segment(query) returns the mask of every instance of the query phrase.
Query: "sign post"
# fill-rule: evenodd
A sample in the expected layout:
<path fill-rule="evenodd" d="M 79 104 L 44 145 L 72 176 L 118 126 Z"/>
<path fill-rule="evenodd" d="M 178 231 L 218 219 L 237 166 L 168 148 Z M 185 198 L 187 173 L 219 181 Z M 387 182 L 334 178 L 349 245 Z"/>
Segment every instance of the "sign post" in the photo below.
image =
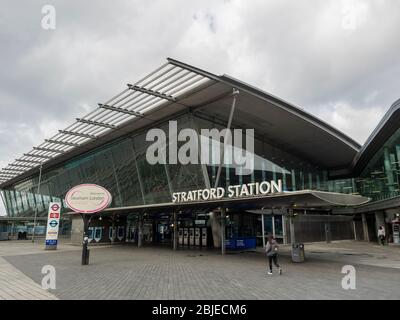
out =
<path fill-rule="evenodd" d="M 112 197 L 109 191 L 102 187 L 94 184 L 82 184 L 72 188 L 66 195 L 65 200 L 67 206 L 75 212 L 80 213 L 83 219 L 84 229 L 82 247 L 82 265 L 89 265 L 88 233 L 88 230 L 90 222 L 93 217 L 93 214 L 100 212 L 109 206 L 112 201 Z M 89 220 L 85 219 L 87 214 L 92 214 Z"/>
<path fill-rule="evenodd" d="M 45 250 L 55 250 L 57 249 L 58 239 L 59 227 L 61 207 L 61 203 L 55 202 L 51 202 L 49 206 L 47 225 L 45 245 Z"/>

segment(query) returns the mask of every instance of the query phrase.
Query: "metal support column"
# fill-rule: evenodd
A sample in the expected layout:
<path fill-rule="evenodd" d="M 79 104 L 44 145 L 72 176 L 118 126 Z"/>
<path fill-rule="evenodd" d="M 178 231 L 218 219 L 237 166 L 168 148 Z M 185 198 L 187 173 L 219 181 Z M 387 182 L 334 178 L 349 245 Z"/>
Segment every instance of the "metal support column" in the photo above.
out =
<path fill-rule="evenodd" d="M 173 250 L 176 251 L 177 249 L 177 239 L 178 237 L 177 232 L 178 228 L 177 223 L 177 214 L 175 211 L 173 214 Z"/>
<path fill-rule="evenodd" d="M 89 259 L 88 240 L 88 230 L 91 219 L 94 216 L 91 216 L 88 220 L 85 214 L 81 214 L 81 216 L 83 220 L 83 232 L 82 251 L 81 264 L 84 265 L 88 265 L 89 263 Z"/>
<path fill-rule="evenodd" d="M 224 135 L 224 140 L 222 152 L 222 155 L 220 159 L 220 163 L 218 169 L 215 182 L 214 188 L 217 188 L 218 186 L 222 168 L 222 165 L 224 161 L 225 152 L 225 148 L 227 136 L 231 126 L 235 109 L 237 96 L 240 92 L 235 89 L 233 89 L 233 100 L 232 104 L 229 118 L 225 136 Z"/>
<path fill-rule="evenodd" d="M 273 214 L 272 215 L 271 219 L 272 223 L 272 233 L 274 239 L 276 237 L 275 224 L 275 218 Z"/>
<path fill-rule="evenodd" d="M 144 204 L 146 204 L 145 194 L 144 190 L 144 186 L 141 178 L 141 174 L 137 163 L 137 159 L 136 152 L 134 146 L 134 141 L 132 137 L 131 142 L 131 144 L 134 161 L 136 170 L 138 177 L 139 185 L 142 197 L 143 203 Z"/>
<path fill-rule="evenodd" d="M 290 238 L 292 246 L 296 241 L 295 236 L 294 219 L 294 211 L 291 207 L 289 210 L 289 215 L 290 233 Z"/>
<path fill-rule="evenodd" d="M 283 237 L 283 244 L 286 245 L 288 244 L 288 240 L 286 228 L 286 216 L 284 215 L 282 215 L 282 221 Z"/>
<path fill-rule="evenodd" d="M 34 219 L 32 235 L 32 244 L 34 241 L 35 233 L 36 223 L 38 211 L 38 204 L 36 201 L 36 205 Z M 39 174 L 38 187 L 37 192 L 38 196 L 40 194 L 40 190 L 42 174 L 42 165 L 40 165 Z"/>
<path fill-rule="evenodd" d="M 111 228 L 112 228 L 111 235 L 111 244 L 114 244 L 116 235 L 115 219 L 115 216 L 112 217 L 112 221 Z"/>
<path fill-rule="evenodd" d="M 143 214 L 141 214 L 139 215 L 138 236 L 138 246 L 139 248 L 142 247 L 143 228 Z"/>
<path fill-rule="evenodd" d="M 198 159 L 198 160 L 200 164 L 203 177 L 205 184 L 205 188 L 210 190 L 211 186 L 209 175 L 208 173 L 206 164 L 203 163 L 203 161 L 201 161 L 201 155 L 199 152 Z M 201 130 L 198 125 L 197 122 L 194 121 L 193 114 L 191 114 L 190 122 L 193 129 L 194 127 L 199 137 L 202 137 L 201 136 Z M 199 143 L 201 144 L 201 138 Z"/>
<path fill-rule="evenodd" d="M 262 221 L 261 219 L 262 229 L 262 239 L 263 247 L 264 249 L 266 245 L 265 238 L 265 233 L 264 218 L 264 214 L 262 214 L 261 217 Z"/>
<path fill-rule="evenodd" d="M 354 220 L 353 222 L 353 228 L 354 236 L 354 240 L 357 240 L 357 233 L 356 224 Z"/>
<path fill-rule="evenodd" d="M 364 241 L 368 241 L 368 242 L 370 241 L 368 227 L 366 215 L 365 213 L 362 213 L 362 221 L 364 237 Z"/>
<path fill-rule="evenodd" d="M 220 222 L 221 228 L 221 254 L 224 255 L 225 253 L 225 224 L 226 212 L 225 208 L 221 208 L 220 219 L 221 217 L 221 224 Z"/>
<path fill-rule="evenodd" d="M 326 243 L 330 243 L 331 241 L 331 234 L 330 223 L 328 222 L 326 223 L 325 224 L 325 233 Z"/>

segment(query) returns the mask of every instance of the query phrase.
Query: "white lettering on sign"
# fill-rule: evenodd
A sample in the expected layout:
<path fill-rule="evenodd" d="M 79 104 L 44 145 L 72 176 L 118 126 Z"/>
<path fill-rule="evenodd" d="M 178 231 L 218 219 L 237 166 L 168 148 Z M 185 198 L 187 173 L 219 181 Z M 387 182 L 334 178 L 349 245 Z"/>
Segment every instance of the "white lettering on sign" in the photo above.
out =
<path fill-rule="evenodd" d="M 240 185 L 229 186 L 226 191 L 223 187 L 195 190 L 184 192 L 176 192 L 172 194 L 172 202 L 175 203 L 187 202 L 196 201 L 201 201 L 216 200 L 224 198 L 226 196 L 229 198 L 237 198 L 253 196 L 273 194 L 278 193 L 282 193 L 282 180 L 272 181 L 268 182 L 266 181 L 259 183 L 252 183 Z"/>

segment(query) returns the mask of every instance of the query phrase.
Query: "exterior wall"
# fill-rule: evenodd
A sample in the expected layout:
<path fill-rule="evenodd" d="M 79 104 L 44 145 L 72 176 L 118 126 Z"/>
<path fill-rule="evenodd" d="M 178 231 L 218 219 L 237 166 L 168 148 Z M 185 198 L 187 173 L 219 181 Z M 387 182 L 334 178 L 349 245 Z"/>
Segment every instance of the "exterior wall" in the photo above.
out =
<path fill-rule="evenodd" d="M 391 243 L 393 241 L 392 222 L 396 217 L 397 214 L 400 214 L 400 208 L 393 208 L 385 210 L 380 210 L 368 212 L 356 215 L 355 219 L 362 218 L 362 224 L 364 236 L 362 238 L 358 238 L 358 240 L 363 240 L 373 242 L 378 242 L 378 230 L 379 226 L 383 226 L 385 228 L 386 238 L 387 242 Z"/>
<path fill-rule="evenodd" d="M 318 242 L 330 240 L 332 241 L 339 240 L 354 240 L 354 233 L 353 218 L 348 216 L 311 215 L 299 215 L 294 218 L 295 238 L 297 242 Z M 330 231 L 327 233 L 327 224 Z M 290 241 L 290 235 L 288 240 Z"/>
<path fill-rule="evenodd" d="M 363 241 L 365 236 L 364 235 L 363 225 L 362 220 L 355 220 L 353 221 L 355 233 L 355 240 L 362 241 Z"/>

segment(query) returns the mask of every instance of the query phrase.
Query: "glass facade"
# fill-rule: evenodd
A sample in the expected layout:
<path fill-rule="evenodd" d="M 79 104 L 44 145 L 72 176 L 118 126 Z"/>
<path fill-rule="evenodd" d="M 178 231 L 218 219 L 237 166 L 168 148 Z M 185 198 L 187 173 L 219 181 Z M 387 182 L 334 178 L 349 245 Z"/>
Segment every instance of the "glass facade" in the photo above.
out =
<path fill-rule="evenodd" d="M 400 196 L 400 127 L 385 143 L 370 161 L 359 177 L 355 179 L 356 186 L 359 193 L 369 197 L 374 201 L 382 200 L 398 196 Z"/>
<path fill-rule="evenodd" d="M 108 189 L 113 196 L 111 207 L 117 207 L 170 202 L 172 193 L 205 188 L 209 186 L 214 187 L 219 166 L 203 164 L 160 164 L 150 165 L 146 159 L 147 148 L 154 143 L 146 141 L 146 134 L 150 127 L 144 131 L 133 133 L 66 162 L 59 167 L 43 172 L 39 193 L 38 189 L 38 175 L 22 181 L 3 191 L 3 195 L 9 216 L 32 216 L 37 208 L 39 216 L 46 216 L 49 201 L 62 201 L 69 188 L 82 183 L 95 183 Z M 297 155 L 283 150 L 264 137 L 258 137 L 255 131 L 254 154 L 254 173 L 247 175 L 236 175 L 235 167 L 223 164 L 218 185 L 223 188 L 232 185 L 281 179 L 284 191 L 293 191 L 306 189 L 367 195 L 375 199 L 399 194 L 400 131 L 398 130 L 374 158 L 360 178 L 329 181 L 326 168 L 319 167 L 303 159 Z M 199 133 L 201 129 L 225 129 L 226 124 L 198 115 L 188 113 L 176 118 L 178 129 L 193 128 Z M 156 126 L 168 133 L 169 123 L 167 121 Z M 178 142 L 178 148 L 186 142 Z"/>

